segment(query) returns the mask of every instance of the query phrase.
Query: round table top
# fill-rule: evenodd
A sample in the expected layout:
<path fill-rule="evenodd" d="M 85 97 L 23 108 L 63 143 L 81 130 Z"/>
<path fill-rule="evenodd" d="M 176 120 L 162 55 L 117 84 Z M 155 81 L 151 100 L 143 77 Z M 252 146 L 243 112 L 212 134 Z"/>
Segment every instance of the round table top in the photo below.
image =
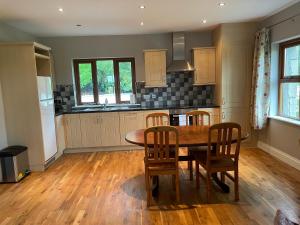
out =
<path fill-rule="evenodd" d="M 208 137 L 209 127 L 207 126 L 175 126 L 178 130 L 179 134 L 179 147 L 203 146 L 207 146 L 208 142 Z M 144 146 L 144 133 L 145 129 L 141 129 L 133 131 L 132 131 L 128 133 L 127 134 L 125 138 L 126 141 L 132 144 L 138 145 L 140 146 Z M 175 145 L 175 140 L 174 135 L 170 135 L 170 145 Z M 153 136 L 149 135 L 148 140 L 148 144 L 151 145 L 154 143 Z M 235 142 L 237 137 L 237 133 L 233 132 L 232 138 L 232 142 Z M 212 145 L 215 141 L 217 135 L 212 134 Z M 246 139 L 248 135 L 242 135 L 242 139 Z"/>

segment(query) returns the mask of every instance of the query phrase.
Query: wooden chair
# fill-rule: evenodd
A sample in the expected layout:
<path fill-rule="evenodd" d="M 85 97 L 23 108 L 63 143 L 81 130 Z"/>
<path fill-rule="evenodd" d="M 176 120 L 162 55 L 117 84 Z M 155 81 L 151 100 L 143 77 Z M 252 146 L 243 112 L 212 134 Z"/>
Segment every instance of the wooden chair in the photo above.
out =
<path fill-rule="evenodd" d="M 152 113 L 147 115 L 146 118 L 146 127 L 148 128 L 153 126 L 157 126 L 170 125 L 170 119 L 168 114 L 166 113 L 158 112 L 160 113 Z M 167 121 L 167 124 L 164 124 L 164 121 Z"/>
<path fill-rule="evenodd" d="M 180 199 L 179 180 L 178 159 L 179 143 L 178 132 L 175 127 L 167 126 L 157 126 L 146 129 L 144 133 L 145 151 L 145 156 L 144 160 L 145 168 L 145 174 L 147 197 L 147 206 L 150 206 L 152 201 L 151 186 L 151 177 L 161 175 L 172 175 L 173 184 L 175 184 L 176 194 L 176 200 L 179 201 Z M 175 147 L 172 147 L 172 152 L 169 143 L 169 139 L 170 135 L 175 135 L 176 139 Z M 149 148 L 148 143 L 154 143 Z"/>
<path fill-rule="evenodd" d="M 195 110 L 186 113 L 186 125 L 195 126 L 203 126 L 205 125 L 210 126 L 210 114 L 207 112 L 205 111 Z M 204 150 L 198 147 L 191 147 L 189 148 L 188 149 L 188 168 L 190 172 L 190 180 L 193 180 L 193 159 L 194 161 L 193 151 L 195 151 Z M 190 125 L 190 118 L 192 118 L 192 122 Z"/>
<path fill-rule="evenodd" d="M 196 178 L 197 188 L 199 188 L 199 164 L 206 170 L 207 184 L 207 201 L 210 202 L 211 194 L 211 175 L 214 173 L 221 172 L 221 181 L 225 183 L 225 175 L 229 178 L 234 182 L 235 197 L 235 201 L 239 201 L 238 176 L 238 162 L 240 149 L 241 137 L 241 126 L 236 123 L 222 123 L 211 126 L 209 130 L 208 143 L 208 147 L 206 152 L 199 152 L 195 154 L 196 166 Z M 232 144 L 232 138 L 236 136 L 236 142 L 234 147 Z M 234 176 L 230 175 L 227 171 L 234 171 Z"/>

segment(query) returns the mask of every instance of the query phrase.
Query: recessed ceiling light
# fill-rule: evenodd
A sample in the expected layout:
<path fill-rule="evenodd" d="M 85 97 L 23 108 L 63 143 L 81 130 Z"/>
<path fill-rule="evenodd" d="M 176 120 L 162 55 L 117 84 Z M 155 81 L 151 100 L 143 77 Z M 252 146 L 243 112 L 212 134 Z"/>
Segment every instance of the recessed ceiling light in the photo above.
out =
<path fill-rule="evenodd" d="M 141 21 L 140 26 L 144 26 L 144 22 L 142 22 Z"/>
<path fill-rule="evenodd" d="M 64 11 L 63 8 L 59 7 L 61 8 L 58 8 L 59 13 L 60 12 L 63 12 Z"/>
<path fill-rule="evenodd" d="M 225 6 L 225 2 L 220 2 L 218 5 L 221 7 Z"/>
<path fill-rule="evenodd" d="M 201 23 L 206 24 L 207 22 L 207 20 L 205 19 L 201 21 L 203 22 Z"/>
<path fill-rule="evenodd" d="M 139 8 L 141 9 L 145 9 L 146 8 L 145 5 L 140 5 Z"/>

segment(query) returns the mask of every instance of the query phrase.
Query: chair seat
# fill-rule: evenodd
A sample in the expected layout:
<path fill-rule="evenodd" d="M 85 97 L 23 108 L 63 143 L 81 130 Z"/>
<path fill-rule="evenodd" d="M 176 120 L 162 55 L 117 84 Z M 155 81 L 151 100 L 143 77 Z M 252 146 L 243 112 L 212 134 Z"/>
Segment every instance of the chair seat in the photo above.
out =
<path fill-rule="evenodd" d="M 212 160 L 210 163 L 211 167 L 215 168 L 219 168 L 224 167 L 229 168 L 234 167 L 235 163 L 233 159 L 229 158 L 223 158 L 219 160 Z M 206 166 L 207 154 L 207 152 L 205 151 L 197 151 L 199 152 L 195 152 L 194 155 L 195 159 L 198 160 L 201 165 Z M 214 156 L 213 153 L 212 156 Z"/>

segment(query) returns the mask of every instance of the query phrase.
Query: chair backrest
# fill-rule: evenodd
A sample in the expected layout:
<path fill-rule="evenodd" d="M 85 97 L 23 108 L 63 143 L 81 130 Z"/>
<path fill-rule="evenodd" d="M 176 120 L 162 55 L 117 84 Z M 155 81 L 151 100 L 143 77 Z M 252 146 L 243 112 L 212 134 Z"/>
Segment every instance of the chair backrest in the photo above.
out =
<path fill-rule="evenodd" d="M 170 125 L 170 121 L 169 116 L 167 113 L 158 112 L 160 113 L 152 113 L 147 115 L 146 118 L 146 127 L 149 128 L 147 127 L 157 126 Z M 164 121 L 167 121 L 167 124 L 164 124 Z"/>
<path fill-rule="evenodd" d="M 167 126 L 155 126 L 157 127 L 152 127 L 145 130 L 144 134 L 145 152 L 145 163 L 173 163 L 178 164 L 178 158 L 179 144 L 178 131 L 175 127 Z M 174 148 L 173 144 L 171 148 L 170 144 L 170 135 L 175 141 L 175 148 Z M 150 147 L 148 145 L 151 143 Z"/>
<path fill-rule="evenodd" d="M 210 127 L 209 131 L 208 142 L 208 146 L 207 163 L 208 163 L 212 160 L 216 160 L 224 158 L 233 158 L 235 162 L 237 162 L 239 157 L 241 138 L 241 127 L 239 124 L 235 123 L 219 123 L 221 124 L 216 124 Z M 211 150 L 214 144 L 216 152 L 215 152 L 212 156 L 211 151 Z"/>
<path fill-rule="evenodd" d="M 205 111 L 195 110 L 186 113 L 186 125 L 200 126 L 204 126 L 205 125 L 210 126 L 210 114 L 207 112 Z M 190 118 L 192 118 L 192 124 L 189 124 Z"/>

